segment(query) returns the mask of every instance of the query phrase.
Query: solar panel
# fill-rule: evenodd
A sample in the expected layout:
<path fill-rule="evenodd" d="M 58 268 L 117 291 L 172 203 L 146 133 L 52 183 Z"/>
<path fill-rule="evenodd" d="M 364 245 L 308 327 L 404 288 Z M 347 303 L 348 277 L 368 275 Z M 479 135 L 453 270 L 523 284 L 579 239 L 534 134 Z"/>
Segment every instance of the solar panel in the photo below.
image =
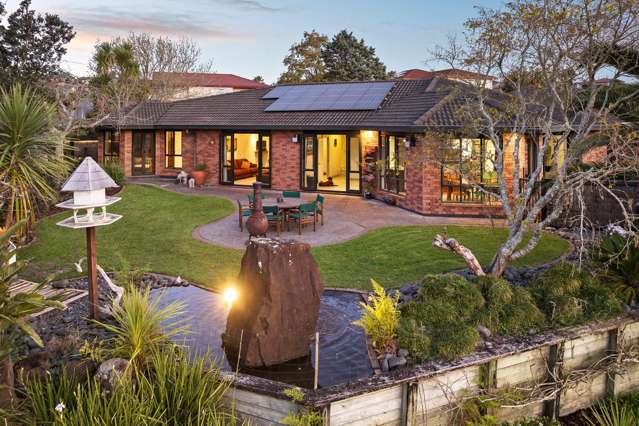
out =
<path fill-rule="evenodd" d="M 262 97 L 265 99 L 277 99 L 264 110 L 270 112 L 283 111 L 314 111 L 337 110 L 372 110 L 378 108 L 394 84 L 394 82 L 368 82 L 366 83 L 335 83 L 283 86 L 275 87 Z"/>

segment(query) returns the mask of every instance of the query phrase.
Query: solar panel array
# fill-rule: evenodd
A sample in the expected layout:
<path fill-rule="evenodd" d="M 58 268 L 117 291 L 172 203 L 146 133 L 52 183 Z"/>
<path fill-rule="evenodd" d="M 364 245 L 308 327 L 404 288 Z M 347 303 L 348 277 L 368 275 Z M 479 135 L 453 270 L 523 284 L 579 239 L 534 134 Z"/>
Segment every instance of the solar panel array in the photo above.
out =
<path fill-rule="evenodd" d="M 280 86 L 274 88 L 264 95 L 262 99 L 277 99 L 266 108 L 266 112 L 297 111 L 357 110 L 373 110 L 378 108 L 395 83 L 391 82 L 369 82 L 365 83 L 338 83 Z"/>

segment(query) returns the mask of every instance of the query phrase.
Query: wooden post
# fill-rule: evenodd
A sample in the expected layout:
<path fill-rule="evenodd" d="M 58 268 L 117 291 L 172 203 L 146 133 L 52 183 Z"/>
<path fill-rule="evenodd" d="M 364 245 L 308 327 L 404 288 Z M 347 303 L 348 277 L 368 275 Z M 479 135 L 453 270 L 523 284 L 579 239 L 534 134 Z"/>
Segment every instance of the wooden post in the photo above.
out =
<path fill-rule="evenodd" d="M 618 348 L 621 342 L 622 338 L 620 337 L 621 331 L 618 327 L 608 332 L 608 342 L 607 355 L 614 355 L 618 354 Z M 614 371 L 606 375 L 606 396 L 611 397 L 615 395 L 615 386 L 616 374 Z"/>
<path fill-rule="evenodd" d="M 549 358 L 547 361 L 547 370 L 548 372 L 547 383 L 553 383 L 557 386 L 563 375 L 563 360 L 565 348 L 565 342 L 561 342 L 550 346 L 549 351 Z M 544 401 L 544 405 L 543 412 L 544 416 L 555 420 L 558 416 L 560 408 L 561 396 L 561 391 L 553 399 Z"/>
<path fill-rule="evenodd" d="M 87 268 L 88 286 L 89 312 L 90 318 L 95 320 L 98 319 L 98 295 L 97 272 L 96 240 L 95 227 L 88 227 L 86 230 L 87 254 Z"/>
<path fill-rule="evenodd" d="M 316 332 L 315 337 L 315 352 L 314 385 L 314 390 L 317 390 L 318 388 L 319 365 L 319 332 Z"/>

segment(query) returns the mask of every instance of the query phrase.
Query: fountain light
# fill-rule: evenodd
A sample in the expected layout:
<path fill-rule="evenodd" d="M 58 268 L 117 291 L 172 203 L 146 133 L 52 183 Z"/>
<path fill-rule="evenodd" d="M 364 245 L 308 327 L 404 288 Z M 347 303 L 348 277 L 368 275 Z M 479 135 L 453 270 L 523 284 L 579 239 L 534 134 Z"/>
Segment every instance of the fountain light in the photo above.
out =
<path fill-rule="evenodd" d="M 224 299 L 226 302 L 229 310 L 230 310 L 233 304 L 237 299 L 239 295 L 235 287 L 229 287 L 224 291 L 223 295 Z"/>

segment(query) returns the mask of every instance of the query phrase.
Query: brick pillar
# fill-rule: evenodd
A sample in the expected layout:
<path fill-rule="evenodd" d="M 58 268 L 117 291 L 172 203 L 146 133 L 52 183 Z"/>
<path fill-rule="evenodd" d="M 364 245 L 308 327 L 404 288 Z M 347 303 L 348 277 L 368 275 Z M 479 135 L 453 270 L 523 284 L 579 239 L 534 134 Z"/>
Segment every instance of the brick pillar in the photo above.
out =
<path fill-rule="evenodd" d="M 100 131 L 97 135 L 97 143 L 98 161 L 99 163 L 103 163 L 104 159 L 104 141 L 105 133 L 104 131 Z"/>
<path fill-rule="evenodd" d="M 189 133 L 194 134 L 193 140 L 195 145 L 190 149 L 195 149 L 196 153 L 196 164 L 192 165 L 194 166 L 198 163 L 205 163 L 207 172 L 206 185 L 214 185 L 219 183 L 219 170 L 220 166 L 219 161 L 219 147 L 220 131 L 198 130 L 196 131 L 192 131 Z"/>
<path fill-rule="evenodd" d="M 160 130 L 155 132 L 155 175 L 161 176 L 167 174 L 165 170 L 165 150 L 166 146 L 165 141 L 165 131 Z"/>
<path fill-rule="evenodd" d="M 301 139 L 296 143 L 292 142 L 292 137 L 297 133 L 292 131 L 284 132 L 272 132 L 271 149 L 271 188 L 281 190 L 300 190 L 300 155 L 301 147 L 300 149 Z"/>

